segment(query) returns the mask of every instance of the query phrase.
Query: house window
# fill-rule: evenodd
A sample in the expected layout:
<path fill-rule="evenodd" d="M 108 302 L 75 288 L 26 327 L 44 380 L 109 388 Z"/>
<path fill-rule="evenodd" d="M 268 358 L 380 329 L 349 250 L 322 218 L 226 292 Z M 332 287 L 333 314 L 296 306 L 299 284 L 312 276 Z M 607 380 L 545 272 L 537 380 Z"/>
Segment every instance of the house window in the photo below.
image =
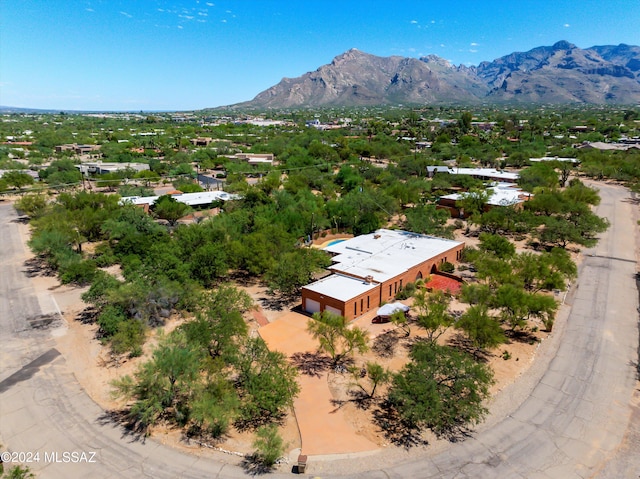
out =
<path fill-rule="evenodd" d="M 363 299 L 361 298 L 360 302 L 361 312 L 363 311 L 364 303 Z"/>
<path fill-rule="evenodd" d="M 357 315 L 357 304 L 358 303 L 354 302 L 354 315 Z"/>
<path fill-rule="evenodd" d="M 389 296 L 393 295 L 392 294 L 392 286 L 393 285 L 389 284 Z"/>
<path fill-rule="evenodd" d="M 370 298 L 371 297 L 367 296 L 367 308 L 369 311 L 370 307 Z"/>
<path fill-rule="evenodd" d="M 400 281 L 400 288 L 402 291 L 403 282 L 402 278 Z"/>

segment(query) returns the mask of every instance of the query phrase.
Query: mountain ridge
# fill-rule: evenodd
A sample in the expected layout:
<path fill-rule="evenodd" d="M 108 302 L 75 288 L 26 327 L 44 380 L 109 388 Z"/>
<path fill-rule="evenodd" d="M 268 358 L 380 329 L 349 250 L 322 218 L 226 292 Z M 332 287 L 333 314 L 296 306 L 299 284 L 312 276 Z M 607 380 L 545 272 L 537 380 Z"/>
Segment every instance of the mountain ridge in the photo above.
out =
<path fill-rule="evenodd" d="M 392 105 L 396 104 L 493 103 L 624 104 L 640 103 L 640 47 L 626 44 L 595 46 L 583 50 L 564 39 L 550 46 L 539 46 L 525 52 L 514 52 L 491 61 L 484 61 L 476 66 L 455 65 L 437 55 L 429 55 L 418 58 L 397 56 L 380 57 L 353 48 L 333 58 L 331 62 L 295 78 L 284 78 L 277 84 L 265 90 L 249 101 L 231 105 L 232 108 L 271 108 Z"/>

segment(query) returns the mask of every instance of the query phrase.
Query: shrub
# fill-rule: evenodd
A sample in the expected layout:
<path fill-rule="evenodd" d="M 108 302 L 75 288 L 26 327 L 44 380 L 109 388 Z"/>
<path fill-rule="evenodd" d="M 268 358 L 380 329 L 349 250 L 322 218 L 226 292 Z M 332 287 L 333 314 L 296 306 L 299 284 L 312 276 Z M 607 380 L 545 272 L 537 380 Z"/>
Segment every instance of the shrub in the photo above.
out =
<path fill-rule="evenodd" d="M 412 297 L 416 290 L 416 284 L 412 283 L 407 283 L 404 287 L 399 290 L 394 299 L 401 300 L 405 300 L 411 297 Z"/>
<path fill-rule="evenodd" d="M 107 305 L 99 315 L 97 319 L 97 322 L 100 327 L 100 331 L 104 337 L 109 338 L 113 336 L 118 332 L 120 324 L 128 319 L 120 307 L 112 305 Z"/>
<path fill-rule="evenodd" d="M 142 322 L 134 319 L 129 319 L 119 323 L 117 333 L 112 337 L 111 344 L 111 348 L 115 354 L 122 354 L 129 351 L 131 357 L 141 356 L 142 352 L 142 348 L 141 347 L 145 339 L 145 327 Z"/>
<path fill-rule="evenodd" d="M 62 263 L 60 266 L 60 279 L 63 284 L 75 283 L 82 286 L 90 284 L 93 280 L 96 274 L 97 268 L 95 262 L 92 260 L 73 260 L 71 261 Z"/>
<path fill-rule="evenodd" d="M 448 262 L 443 262 L 440 268 L 440 271 L 447 273 L 452 273 L 455 271 L 455 267 L 452 263 Z"/>
<path fill-rule="evenodd" d="M 275 425 L 270 425 L 268 426 L 264 426 L 258 429 L 253 446 L 256 450 L 254 453 L 254 457 L 263 465 L 267 467 L 272 467 L 279 457 L 283 455 L 285 447 L 284 442 Z"/>

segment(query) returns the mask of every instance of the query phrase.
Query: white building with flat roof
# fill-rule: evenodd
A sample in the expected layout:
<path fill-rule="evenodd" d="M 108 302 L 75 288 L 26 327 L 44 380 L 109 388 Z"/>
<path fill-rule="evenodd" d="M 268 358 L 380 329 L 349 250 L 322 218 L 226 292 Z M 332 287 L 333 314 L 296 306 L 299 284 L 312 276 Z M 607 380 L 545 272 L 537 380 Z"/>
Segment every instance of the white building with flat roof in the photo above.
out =
<path fill-rule="evenodd" d="M 383 303 L 394 299 L 396 294 L 406 285 L 437 271 L 444 262 L 456 263 L 460 258 L 464 243 L 452 240 L 398 230 L 381 229 L 374 232 L 327 246 L 324 250 L 334 255 L 332 259 L 334 264 L 329 268 L 334 274 L 306 286 L 302 288 L 303 309 L 310 313 L 319 312 L 327 310 L 343 316 L 351 320 L 377 307 Z"/>

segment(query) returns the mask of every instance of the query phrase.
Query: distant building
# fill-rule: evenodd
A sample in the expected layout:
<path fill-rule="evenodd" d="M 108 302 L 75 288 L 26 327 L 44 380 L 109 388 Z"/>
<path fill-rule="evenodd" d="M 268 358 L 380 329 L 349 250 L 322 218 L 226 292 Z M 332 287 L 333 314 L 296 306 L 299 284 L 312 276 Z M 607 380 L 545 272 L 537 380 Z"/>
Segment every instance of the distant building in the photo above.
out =
<path fill-rule="evenodd" d="M 75 166 L 79 169 L 82 174 L 86 176 L 90 173 L 97 175 L 111 173 L 118 171 L 129 169 L 135 170 L 137 172 L 151 169 L 147 163 L 133 163 L 135 162 L 124 163 L 106 162 L 98 161 L 96 162 L 85 162 Z"/>
<path fill-rule="evenodd" d="M 523 203 L 531 198 L 531 194 L 510 183 L 498 183 L 486 189 L 490 196 L 484 208 L 487 211 L 494 207 L 514 206 L 521 209 Z M 466 193 L 455 193 L 442 196 L 438 199 L 437 208 L 448 210 L 453 218 L 467 217 L 458 205 L 458 201 L 464 198 Z"/>
<path fill-rule="evenodd" d="M 595 142 L 584 142 L 577 148 L 586 149 L 596 149 L 602 151 L 626 151 L 632 148 L 640 149 L 640 144 L 635 143 L 631 144 Z"/>
<path fill-rule="evenodd" d="M 98 145 L 72 144 L 66 144 L 62 145 L 55 146 L 55 152 L 60 153 L 66 151 L 72 151 L 76 154 L 80 155 L 81 154 L 87 154 L 100 149 L 102 146 Z"/>
<path fill-rule="evenodd" d="M 225 155 L 227 158 L 246 161 L 249 164 L 267 164 L 272 165 L 275 160 L 273 154 L 269 153 L 262 153 L 258 154 L 250 153 L 238 153 L 233 155 Z"/>
<path fill-rule="evenodd" d="M 529 161 L 532 162 L 545 162 L 552 161 L 567 162 L 575 164 L 579 163 L 579 160 L 575 158 L 550 157 L 549 157 L 543 157 L 539 158 L 530 158 Z"/>
<path fill-rule="evenodd" d="M 371 233 L 327 246 L 324 250 L 334 255 L 332 259 L 334 263 L 329 269 L 333 274 L 302 288 L 302 308 L 309 313 L 327 311 L 341 315 L 351 320 L 379 307 L 384 302 L 393 301 L 397 293 L 405 286 L 438 271 L 441 264 L 445 262 L 456 263 L 461 257 L 464 243 L 456 241 L 398 230 L 381 229 Z"/>
<path fill-rule="evenodd" d="M 210 204 L 219 201 L 227 201 L 240 198 L 240 196 L 222 191 L 201 192 L 191 193 L 183 193 L 176 190 L 169 195 L 180 202 L 193 206 L 200 206 Z M 119 204 L 131 204 L 148 207 L 153 205 L 161 196 L 150 196 L 146 197 L 134 196 L 132 197 L 122 197 Z"/>
<path fill-rule="evenodd" d="M 464 168 L 437 166 L 427 166 L 428 177 L 433 177 L 436 173 L 440 174 L 463 175 L 468 175 L 481 180 L 514 183 L 519 179 L 519 174 L 515 172 L 509 172 L 502 170 L 498 170 L 494 168 Z"/>

